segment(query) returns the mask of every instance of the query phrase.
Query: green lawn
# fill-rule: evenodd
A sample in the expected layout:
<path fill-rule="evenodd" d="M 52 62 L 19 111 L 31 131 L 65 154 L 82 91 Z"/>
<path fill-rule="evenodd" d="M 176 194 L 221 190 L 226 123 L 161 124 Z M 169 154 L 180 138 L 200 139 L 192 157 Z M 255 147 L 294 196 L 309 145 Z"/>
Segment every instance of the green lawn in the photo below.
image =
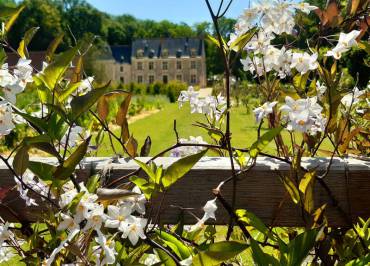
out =
<path fill-rule="evenodd" d="M 206 122 L 204 116 L 200 114 L 191 114 L 189 106 L 185 105 L 180 110 L 177 103 L 168 104 L 159 112 L 135 122 L 129 125 L 130 131 L 139 142 L 139 148 L 144 142 L 145 138 L 149 135 L 152 140 L 151 156 L 155 154 L 175 143 L 175 134 L 173 128 L 173 122 L 176 118 L 178 132 L 181 138 L 187 138 L 190 136 L 197 136 L 201 135 L 207 143 L 211 141 L 205 130 L 191 125 L 197 121 Z M 248 113 L 245 107 L 240 106 L 232 108 L 231 128 L 232 132 L 232 145 L 236 147 L 249 147 L 257 138 L 257 127 L 252 113 Z M 109 145 L 108 137 L 105 137 L 104 144 L 98 155 L 101 156 L 111 156 L 113 153 Z M 272 141 L 265 150 L 274 154 L 275 149 L 275 145 Z M 284 130 L 283 135 L 285 139 L 289 137 L 288 133 Z M 263 127 L 262 133 L 265 131 Z M 117 135 L 120 135 L 117 130 Z"/>

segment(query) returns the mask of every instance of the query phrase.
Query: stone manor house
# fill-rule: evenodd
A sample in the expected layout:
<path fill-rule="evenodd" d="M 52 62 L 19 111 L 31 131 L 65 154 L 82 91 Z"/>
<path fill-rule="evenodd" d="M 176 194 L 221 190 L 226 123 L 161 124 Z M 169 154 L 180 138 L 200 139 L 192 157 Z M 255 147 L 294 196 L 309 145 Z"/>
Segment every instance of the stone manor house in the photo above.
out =
<path fill-rule="evenodd" d="M 206 86 L 206 65 L 204 40 L 200 38 L 160 38 L 156 39 L 140 39 L 133 41 L 131 46 L 120 45 L 118 46 L 110 46 L 110 51 L 96 62 L 101 75 L 105 81 L 111 80 L 114 84 L 140 83 L 149 84 L 157 81 L 166 83 L 172 80 L 178 80 L 193 85 Z"/>

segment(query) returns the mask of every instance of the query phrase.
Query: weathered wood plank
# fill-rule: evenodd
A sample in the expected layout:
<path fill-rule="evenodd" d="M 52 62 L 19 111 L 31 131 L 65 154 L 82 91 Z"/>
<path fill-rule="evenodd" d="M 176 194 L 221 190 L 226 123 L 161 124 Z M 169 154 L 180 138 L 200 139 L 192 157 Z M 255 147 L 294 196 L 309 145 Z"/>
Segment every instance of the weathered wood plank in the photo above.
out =
<path fill-rule="evenodd" d="M 257 159 L 257 164 L 248 174 L 241 177 L 237 189 L 237 208 L 244 208 L 254 213 L 267 224 L 271 224 L 275 218 L 274 226 L 299 226 L 303 224 L 300 208 L 293 204 L 287 195 L 283 185 L 280 180 L 277 171 L 283 174 L 290 170 L 288 165 L 273 159 L 261 157 Z M 212 191 L 221 181 L 230 175 L 230 164 L 228 158 L 209 157 L 203 159 L 183 178 L 171 187 L 166 194 L 161 213 L 161 221 L 165 223 L 175 223 L 181 211 L 178 206 L 185 208 L 194 208 L 193 213 L 202 216 L 202 207 L 206 201 L 213 198 Z M 325 180 L 342 209 L 355 221 L 359 217 L 370 218 L 370 162 L 351 159 L 345 161 L 341 159 L 335 158 L 329 174 Z M 40 202 L 40 207 L 27 208 L 14 190 L 2 202 L 25 219 L 34 221 L 49 208 Z M 328 202 L 327 211 L 328 222 L 333 226 L 346 226 L 346 221 L 336 207 L 331 206 L 329 197 L 320 185 L 316 183 L 315 190 L 315 206 L 319 207 Z M 109 158 L 88 158 L 78 172 L 79 178 L 84 179 L 93 172 L 100 171 L 107 165 Z M 114 179 L 139 168 L 133 160 L 127 161 L 120 159 L 119 163 L 110 163 L 110 178 Z M 10 171 L 4 165 L 0 163 L 0 188 L 8 188 L 14 186 L 14 181 Z M 318 172 L 323 172 L 329 162 L 328 158 L 309 159 L 305 158 L 303 165 L 309 169 L 316 168 Z M 217 224 L 227 224 L 228 218 L 220 205 L 217 214 Z M 0 215 L 6 219 L 16 221 L 8 209 L 0 206 Z M 226 199 L 231 199 L 232 187 L 231 182 L 223 187 L 222 193 Z M 156 164 L 162 164 L 166 167 L 177 159 L 165 157 L 156 159 Z M 185 222 L 190 224 L 197 221 L 190 215 L 185 213 Z M 152 207 L 158 208 L 161 195 L 153 200 Z M 33 158 L 33 160 L 45 161 L 49 163 L 54 163 L 48 158 Z M 140 160 L 145 161 L 150 158 L 140 158 Z M 278 207 L 284 199 L 284 202 L 278 210 Z"/>

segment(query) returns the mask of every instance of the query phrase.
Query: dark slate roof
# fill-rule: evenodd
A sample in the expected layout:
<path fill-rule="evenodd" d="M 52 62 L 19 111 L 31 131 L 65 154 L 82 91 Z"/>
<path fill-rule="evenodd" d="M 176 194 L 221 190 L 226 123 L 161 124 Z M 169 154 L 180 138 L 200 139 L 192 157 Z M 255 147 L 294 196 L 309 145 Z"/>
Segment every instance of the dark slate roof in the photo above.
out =
<path fill-rule="evenodd" d="M 122 63 L 126 63 L 130 64 L 131 62 L 131 46 L 125 45 L 117 45 L 113 46 L 110 46 L 113 58 L 118 62 Z"/>
<path fill-rule="evenodd" d="M 152 57 L 150 56 L 160 57 L 164 49 L 167 49 L 169 57 L 184 56 L 189 56 L 192 49 L 194 49 L 196 53 L 195 56 L 202 56 L 204 51 L 203 47 L 204 43 L 202 38 L 158 38 L 155 39 L 140 39 L 133 41 L 132 46 L 132 56 L 136 56 L 138 51 L 141 50 L 143 51 L 143 56 L 146 57 Z"/>

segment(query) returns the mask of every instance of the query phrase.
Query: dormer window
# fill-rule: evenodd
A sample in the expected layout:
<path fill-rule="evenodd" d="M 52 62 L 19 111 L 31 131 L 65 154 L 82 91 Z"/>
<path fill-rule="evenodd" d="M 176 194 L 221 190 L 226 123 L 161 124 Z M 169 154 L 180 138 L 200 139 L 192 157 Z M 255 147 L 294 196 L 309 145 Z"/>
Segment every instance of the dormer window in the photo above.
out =
<path fill-rule="evenodd" d="M 153 58 L 155 54 L 155 53 L 154 49 L 150 49 L 149 54 L 149 58 Z"/>
<path fill-rule="evenodd" d="M 176 57 L 179 58 L 182 56 L 182 50 L 180 49 L 178 49 L 176 53 Z"/>
<path fill-rule="evenodd" d="M 168 53 L 169 55 L 168 50 L 169 49 L 163 49 L 162 52 L 162 57 L 168 57 Z"/>
<path fill-rule="evenodd" d="M 143 49 L 138 49 L 136 54 L 137 58 L 142 58 L 144 56 L 144 52 Z"/>
<path fill-rule="evenodd" d="M 194 48 L 193 47 L 190 51 L 190 55 L 191 57 L 195 57 L 196 55 L 196 49 Z"/>

